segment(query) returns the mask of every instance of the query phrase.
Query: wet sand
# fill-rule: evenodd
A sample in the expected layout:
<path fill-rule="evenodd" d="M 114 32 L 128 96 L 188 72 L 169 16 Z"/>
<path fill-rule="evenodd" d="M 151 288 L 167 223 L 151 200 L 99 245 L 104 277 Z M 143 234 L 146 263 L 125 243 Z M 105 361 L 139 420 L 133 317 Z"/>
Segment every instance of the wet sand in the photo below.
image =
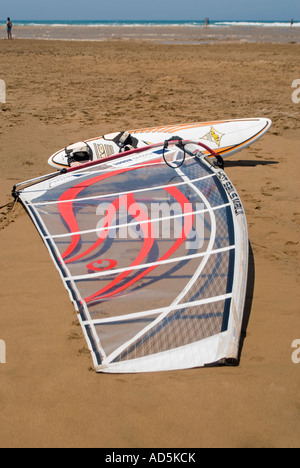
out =
<path fill-rule="evenodd" d="M 19 40 L 0 42 L 0 79 L 6 80 L 7 104 L 0 104 L 0 223 L 1 281 L 0 338 L 6 342 L 6 364 L 0 364 L 0 447 L 171 447 L 299 447 L 300 423 L 299 378 L 300 365 L 292 362 L 292 342 L 300 337 L 299 290 L 299 250 L 300 103 L 292 101 L 292 82 L 299 78 L 299 44 L 223 43 L 200 45 L 157 44 L 147 41 L 112 40 L 94 42 Z M 92 362 L 72 305 L 46 249 L 29 218 L 19 204 L 12 206 L 10 192 L 14 183 L 52 171 L 47 164 L 48 157 L 58 149 L 74 142 L 118 130 L 176 123 L 263 116 L 273 119 L 273 128 L 260 141 L 227 161 L 226 172 L 238 190 L 246 210 L 251 248 L 249 286 L 246 308 L 248 322 L 239 366 L 139 375 L 97 375 L 92 369 Z"/>
<path fill-rule="evenodd" d="M 130 40 L 143 40 L 158 43 L 165 43 L 202 44 L 231 42 L 252 43 L 256 42 L 269 43 L 300 43 L 300 27 L 297 25 L 285 27 L 286 26 L 264 26 L 234 25 L 218 26 L 212 25 L 206 28 L 200 25 L 196 26 L 178 25 L 139 25 L 124 25 L 120 26 L 114 25 L 98 25 L 88 26 L 72 25 L 64 26 L 60 25 L 52 26 L 43 26 L 31 25 L 21 26 L 16 25 L 13 29 L 13 37 L 20 39 L 65 40 L 85 41 Z M 2 27 L 2 36 L 6 37 L 5 27 Z"/>

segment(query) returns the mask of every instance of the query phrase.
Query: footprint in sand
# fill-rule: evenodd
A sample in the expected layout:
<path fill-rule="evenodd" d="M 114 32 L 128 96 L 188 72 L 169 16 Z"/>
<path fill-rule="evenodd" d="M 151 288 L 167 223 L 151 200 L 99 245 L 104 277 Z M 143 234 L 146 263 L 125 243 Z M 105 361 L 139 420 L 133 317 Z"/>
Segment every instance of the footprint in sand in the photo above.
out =
<path fill-rule="evenodd" d="M 296 223 L 296 224 L 300 225 L 300 213 L 296 213 L 298 212 L 294 213 L 293 212 L 294 219 L 293 217 L 292 222 Z"/>

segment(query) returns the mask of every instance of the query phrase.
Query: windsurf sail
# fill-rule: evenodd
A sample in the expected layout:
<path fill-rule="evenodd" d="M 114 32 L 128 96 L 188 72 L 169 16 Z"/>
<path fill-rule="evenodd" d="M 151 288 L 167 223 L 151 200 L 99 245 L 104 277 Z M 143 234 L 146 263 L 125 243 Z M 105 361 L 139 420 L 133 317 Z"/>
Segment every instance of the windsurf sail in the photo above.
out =
<path fill-rule="evenodd" d="M 248 264 L 248 241 L 246 221 L 242 203 L 233 185 L 223 170 L 202 154 L 198 143 L 173 141 L 163 144 L 129 151 L 100 162 L 94 162 L 40 179 L 34 180 L 15 187 L 16 196 L 20 199 L 36 226 L 46 246 L 76 309 L 81 326 L 90 350 L 96 371 L 114 373 L 152 372 L 196 367 L 224 363 L 237 363 L 246 289 Z"/>

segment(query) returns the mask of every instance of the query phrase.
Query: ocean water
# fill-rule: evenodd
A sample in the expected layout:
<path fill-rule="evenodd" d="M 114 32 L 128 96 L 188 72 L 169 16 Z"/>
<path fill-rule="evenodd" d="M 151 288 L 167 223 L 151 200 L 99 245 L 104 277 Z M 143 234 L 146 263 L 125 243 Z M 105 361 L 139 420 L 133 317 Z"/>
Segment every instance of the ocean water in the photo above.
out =
<path fill-rule="evenodd" d="M 143 40 L 167 44 L 196 44 L 194 45 L 213 43 L 220 41 L 231 41 L 281 43 L 300 43 L 300 22 L 295 20 L 292 28 L 289 21 L 266 21 L 262 22 L 254 21 L 210 21 L 209 29 L 204 27 L 205 20 L 155 21 L 150 20 L 132 21 L 84 20 L 16 20 L 12 18 L 13 26 L 13 38 L 23 39 L 86 41 L 129 40 Z M 3 21 L 1 28 L 0 39 L 6 37 L 5 23 Z"/>
<path fill-rule="evenodd" d="M 51 27 L 84 26 L 89 27 L 122 26 L 128 27 L 167 26 L 186 26 L 195 27 L 204 26 L 204 20 L 195 21 L 191 20 L 170 21 L 164 20 L 157 20 L 153 21 L 145 20 L 138 21 L 138 20 L 131 21 L 129 20 L 125 21 L 117 20 L 109 21 L 111 20 L 25 20 L 14 20 L 12 17 L 12 21 L 15 26 L 44 26 Z M 226 20 L 228 21 L 215 20 L 210 22 L 211 27 L 241 26 L 246 27 L 284 27 L 282 28 L 290 27 L 290 21 L 234 21 Z M 293 27 L 300 27 L 300 21 L 294 21 Z"/>

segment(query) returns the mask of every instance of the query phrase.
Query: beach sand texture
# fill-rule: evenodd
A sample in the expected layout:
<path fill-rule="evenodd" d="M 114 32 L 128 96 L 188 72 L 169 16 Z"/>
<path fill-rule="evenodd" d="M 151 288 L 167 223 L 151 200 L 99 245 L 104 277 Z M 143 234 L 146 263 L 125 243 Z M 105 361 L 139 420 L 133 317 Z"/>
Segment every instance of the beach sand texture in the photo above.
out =
<path fill-rule="evenodd" d="M 28 25 L 14 25 L 13 30 L 13 36 L 22 39 L 39 39 L 46 40 L 50 39 L 83 41 L 88 40 L 98 41 L 117 40 L 144 40 L 156 43 L 191 43 L 196 44 L 220 42 L 239 42 L 294 43 L 300 43 L 300 28 L 298 23 L 292 27 L 288 26 L 260 26 L 246 25 L 242 26 L 238 25 L 213 25 L 207 28 L 201 25 L 176 25 L 172 24 L 166 25 L 138 25 L 134 24 L 128 25 L 95 25 L 91 26 L 83 25 L 38 25 L 34 24 Z M 3 32 L 3 37 L 5 37 L 5 26 L 1 28 Z"/>
<path fill-rule="evenodd" d="M 299 77 L 299 44 L 221 43 L 205 45 L 155 44 L 151 42 L 126 41 L 86 42 L 19 40 L 0 42 L 0 78 L 6 81 L 7 103 L 0 105 L 0 247 L 1 251 L 0 290 L 0 338 L 6 342 L 6 364 L 0 364 L 0 447 L 174 447 L 299 447 L 300 434 L 299 365 L 292 362 L 292 341 L 300 338 L 299 251 L 300 209 L 299 200 L 300 154 L 300 103 L 292 102 L 292 82 Z M 92 362 L 72 305 L 46 249 L 28 216 L 19 204 L 12 206 L 10 192 L 15 183 L 53 171 L 47 164 L 48 157 L 57 150 L 71 143 L 118 130 L 176 123 L 262 116 L 272 118 L 273 125 L 269 133 L 251 147 L 227 160 L 226 171 L 241 196 L 246 211 L 251 246 L 249 288 L 246 311 L 250 313 L 239 366 L 132 375 L 98 375 L 92 369 Z"/>

